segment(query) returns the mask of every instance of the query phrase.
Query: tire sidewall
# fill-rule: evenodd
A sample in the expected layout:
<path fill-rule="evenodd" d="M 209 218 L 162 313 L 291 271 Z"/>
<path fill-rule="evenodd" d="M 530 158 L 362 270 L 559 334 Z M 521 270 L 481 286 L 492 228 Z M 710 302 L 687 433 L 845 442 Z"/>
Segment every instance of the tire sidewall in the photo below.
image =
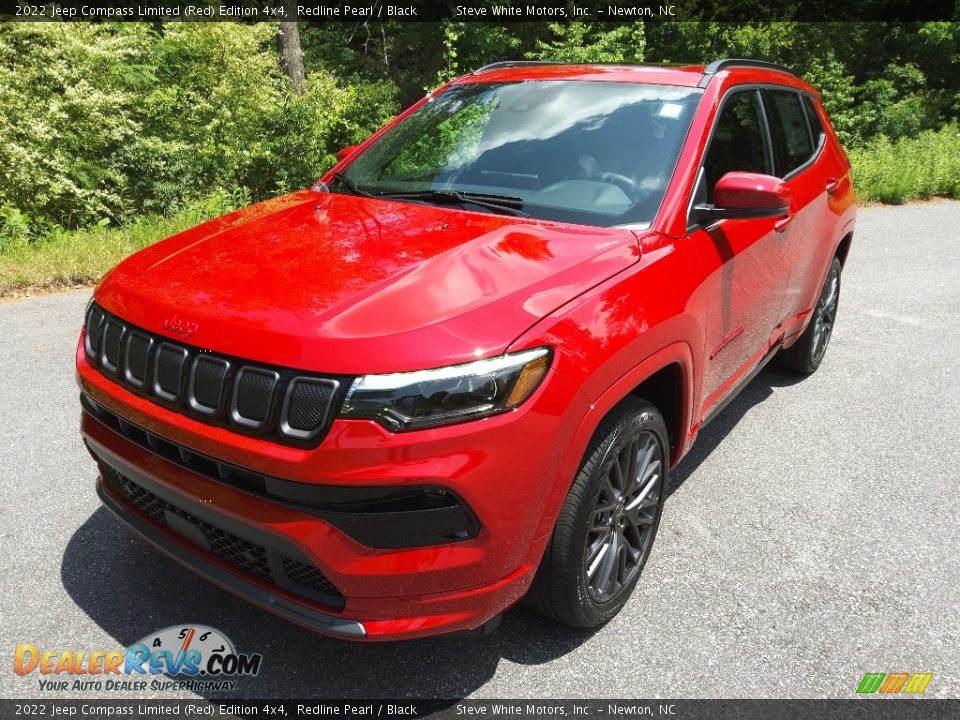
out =
<path fill-rule="evenodd" d="M 584 624 L 592 626 L 604 623 L 618 613 L 630 598 L 648 559 L 657 534 L 667 489 L 669 456 L 665 426 L 660 415 L 648 405 L 642 409 L 626 411 L 614 432 L 604 439 L 591 455 L 591 460 L 599 454 L 603 457 L 598 463 L 585 463 L 576 481 L 589 484 L 583 500 L 575 510 L 574 522 L 577 529 L 572 538 L 573 547 L 567 548 L 569 557 L 576 560 L 576 605 L 583 615 Z M 644 555 L 633 578 L 616 596 L 600 604 L 592 598 L 587 588 L 586 571 L 583 557 L 596 502 L 601 490 L 603 480 L 617 458 L 619 451 L 639 432 L 650 431 L 658 443 L 661 455 L 661 486 L 655 518 L 650 528 L 650 535 Z"/>
<path fill-rule="evenodd" d="M 806 333 L 808 337 L 804 338 L 804 346 L 807 356 L 806 360 L 807 372 L 812 373 L 819 367 L 826 355 L 832 335 L 832 331 L 818 357 L 815 353 L 816 327 L 817 316 L 811 320 Z M 839 310 L 839 296 L 842 286 L 842 275 L 839 261 L 834 257 L 829 268 L 821 290 L 817 297 L 817 303 L 814 311 L 818 315 L 825 310 L 820 305 L 829 286 L 832 278 L 836 273 L 838 286 L 837 291 L 838 295 L 837 302 Z M 833 319 L 834 325 L 836 321 L 836 312 Z"/>

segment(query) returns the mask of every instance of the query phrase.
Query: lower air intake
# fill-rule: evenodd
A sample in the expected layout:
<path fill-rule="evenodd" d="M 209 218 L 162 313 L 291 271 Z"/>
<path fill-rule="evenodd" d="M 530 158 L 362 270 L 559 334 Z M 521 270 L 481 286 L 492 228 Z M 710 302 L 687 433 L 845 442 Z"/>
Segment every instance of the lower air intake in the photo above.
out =
<path fill-rule="evenodd" d="M 343 605 L 344 597 L 323 573 L 314 566 L 265 547 L 249 539 L 243 538 L 215 524 L 203 520 L 167 501 L 112 468 L 106 467 L 108 482 L 145 516 L 177 533 L 194 544 L 218 557 L 237 571 L 277 585 L 289 591 L 319 602 L 338 607 Z M 190 532 L 183 532 L 184 524 Z"/>

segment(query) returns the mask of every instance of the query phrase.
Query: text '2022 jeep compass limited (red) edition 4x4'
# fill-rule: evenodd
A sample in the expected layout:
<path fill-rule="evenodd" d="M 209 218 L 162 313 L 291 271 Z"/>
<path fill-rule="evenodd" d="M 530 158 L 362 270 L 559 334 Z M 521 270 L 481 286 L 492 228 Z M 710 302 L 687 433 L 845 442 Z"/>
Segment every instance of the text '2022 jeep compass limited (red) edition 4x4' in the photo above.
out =
<path fill-rule="evenodd" d="M 814 89 L 783 68 L 755 61 L 723 60 L 703 68 L 497 63 L 445 84 L 364 142 L 340 153 L 340 163 L 313 187 L 225 215 L 140 251 L 110 271 L 94 292 L 76 354 L 84 441 L 99 466 L 98 492 L 107 506 L 157 547 L 215 583 L 302 626 L 337 637 L 375 640 L 491 630 L 502 613 L 523 598 L 546 615 L 575 627 L 594 627 L 615 615 L 628 600 L 651 550 L 667 492 L 668 472 L 691 446 L 700 430 L 770 358 L 789 370 L 811 374 L 821 362 L 831 335 L 856 209 L 847 161 Z"/>

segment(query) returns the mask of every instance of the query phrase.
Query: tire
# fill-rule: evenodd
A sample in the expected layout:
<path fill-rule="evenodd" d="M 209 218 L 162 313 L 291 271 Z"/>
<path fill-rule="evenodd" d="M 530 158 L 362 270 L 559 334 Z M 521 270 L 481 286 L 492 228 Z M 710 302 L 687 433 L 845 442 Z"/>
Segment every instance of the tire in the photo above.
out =
<path fill-rule="evenodd" d="M 834 258 L 807 328 L 797 341 L 789 348 L 781 350 L 774 359 L 773 366 L 786 371 L 806 375 L 812 374 L 820 365 L 825 355 L 835 322 L 839 299 L 840 287 L 841 265 L 839 259 Z"/>
<path fill-rule="evenodd" d="M 605 623 L 621 610 L 633 592 L 653 545 L 662 512 L 668 480 L 668 444 L 665 423 L 656 408 L 646 401 L 631 397 L 623 401 L 602 421 L 593 438 L 559 515 L 552 536 L 527 597 L 527 603 L 541 613 L 563 624 L 582 629 L 592 628 Z"/>

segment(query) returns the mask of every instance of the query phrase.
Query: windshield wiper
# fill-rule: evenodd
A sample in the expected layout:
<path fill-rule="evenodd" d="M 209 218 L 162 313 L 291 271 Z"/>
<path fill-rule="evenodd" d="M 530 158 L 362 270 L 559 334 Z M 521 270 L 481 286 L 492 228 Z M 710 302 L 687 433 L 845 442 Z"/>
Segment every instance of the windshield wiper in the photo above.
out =
<path fill-rule="evenodd" d="M 493 211 L 521 217 L 529 217 L 529 215 L 521 210 L 524 204 L 521 198 L 506 196 L 481 194 L 448 190 L 425 190 L 423 191 L 397 192 L 377 193 L 375 197 L 387 199 L 406 199 L 463 204 L 471 204 L 486 208 Z"/>
<path fill-rule="evenodd" d="M 354 180 L 339 172 L 335 172 L 331 175 L 338 183 L 346 187 L 351 192 L 356 195 L 373 198 L 380 196 L 365 189 L 358 185 Z"/>
<path fill-rule="evenodd" d="M 358 185 L 354 180 L 339 172 L 335 172 L 331 175 L 338 183 L 344 186 L 353 194 L 369 198 L 386 199 L 404 199 L 477 205 L 498 212 L 521 217 L 530 217 L 520 209 L 525 205 L 521 198 L 506 196 L 471 193 L 449 190 L 402 191 L 394 192 L 372 192 Z"/>

